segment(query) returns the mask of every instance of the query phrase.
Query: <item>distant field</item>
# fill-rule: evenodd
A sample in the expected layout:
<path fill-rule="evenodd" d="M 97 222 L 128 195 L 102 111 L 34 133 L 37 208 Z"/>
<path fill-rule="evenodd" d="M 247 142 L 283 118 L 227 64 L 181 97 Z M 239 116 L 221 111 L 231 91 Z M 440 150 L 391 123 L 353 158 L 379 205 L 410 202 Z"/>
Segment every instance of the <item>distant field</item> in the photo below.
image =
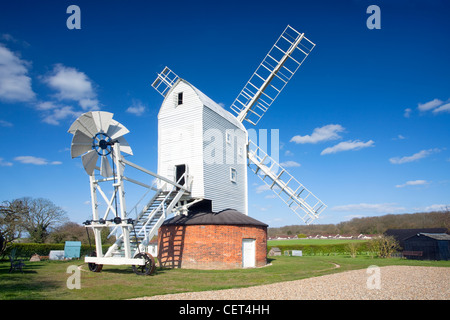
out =
<path fill-rule="evenodd" d="M 369 240 L 358 240 L 336 239 L 293 239 L 291 240 L 269 240 L 268 242 L 268 246 L 287 245 L 294 245 L 298 244 L 309 245 L 327 245 L 340 244 L 352 242 L 365 242 Z"/>

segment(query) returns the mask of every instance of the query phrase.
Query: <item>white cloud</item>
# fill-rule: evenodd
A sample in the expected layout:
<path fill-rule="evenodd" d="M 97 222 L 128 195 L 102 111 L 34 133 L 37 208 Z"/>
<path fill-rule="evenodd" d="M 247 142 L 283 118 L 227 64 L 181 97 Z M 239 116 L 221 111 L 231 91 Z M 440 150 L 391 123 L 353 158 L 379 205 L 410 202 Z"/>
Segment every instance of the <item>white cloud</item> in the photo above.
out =
<path fill-rule="evenodd" d="M 418 103 L 418 109 L 423 112 L 430 111 L 434 114 L 446 112 L 450 112 L 450 100 L 444 101 L 443 101 L 439 99 L 435 99 L 433 100 L 423 104 Z"/>
<path fill-rule="evenodd" d="M 5 162 L 3 158 L 0 158 L 0 166 L 12 166 L 13 164 L 13 163 L 6 161 Z"/>
<path fill-rule="evenodd" d="M 287 161 L 280 163 L 280 165 L 287 168 L 288 167 L 300 167 L 301 165 L 301 164 L 295 161 L 290 160 L 288 161 Z"/>
<path fill-rule="evenodd" d="M 262 193 L 271 189 L 270 188 L 268 185 L 264 184 L 259 186 L 256 189 L 256 193 Z"/>
<path fill-rule="evenodd" d="M 433 109 L 437 107 L 443 103 L 444 102 L 438 99 L 434 99 L 434 100 L 427 102 L 423 104 L 419 103 L 418 105 L 418 109 L 421 111 L 428 111 Z"/>
<path fill-rule="evenodd" d="M 374 146 L 374 141 L 372 140 L 366 141 L 368 142 L 364 142 L 357 140 L 353 141 L 348 141 L 342 142 L 332 147 L 329 147 L 325 149 L 321 152 L 321 155 L 337 153 L 337 152 L 353 150 L 358 150 L 360 149 Z"/>
<path fill-rule="evenodd" d="M 96 93 L 90 80 L 85 73 L 79 71 L 74 68 L 64 66 L 61 64 L 56 64 L 49 75 L 43 77 L 43 82 L 47 84 L 50 88 L 58 91 L 53 97 L 60 101 L 43 101 L 36 103 L 35 108 L 42 112 L 42 121 L 48 124 L 55 125 L 59 125 L 61 121 L 68 119 L 74 119 L 86 111 L 100 110 Z M 81 108 L 79 112 L 75 107 L 65 104 L 61 104 L 62 100 L 67 101 L 76 101 Z"/>
<path fill-rule="evenodd" d="M 0 44 L 0 99 L 5 101 L 14 102 L 25 102 L 33 100 L 36 97 L 31 87 L 31 78 L 27 74 L 30 63 L 21 59 L 7 48 Z"/>
<path fill-rule="evenodd" d="M 78 102 L 82 109 L 88 111 L 95 111 L 100 109 L 99 106 L 99 102 L 97 99 L 93 99 L 87 98 L 85 99 L 80 99 Z"/>
<path fill-rule="evenodd" d="M 35 104 L 36 109 L 41 111 L 50 110 L 54 109 L 58 107 L 54 102 L 48 101 L 44 101 L 46 102 L 39 102 Z"/>
<path fill-rule="evenodd" d="M 31 156 L 17 156 L 19 157 L 15 157 L 14 160 L 24 164 L 43 165 L 49 165 L 47 164 L 55 165 L 59 165 L 63 163 L 59 161 L 48 162 L 50 161 L 46 160 L 48 159 L 42 158 Z"/>
<path fill-rule="evenodd" d="M 404 117 L 406 118 L 410 118 L 412 110 L 411 108 L 406 108 L 404 111 Z"/>
<path fill-rule="evenodd" d="M 342 137 L 338 133 L 345 130 L 341 125 L 337 124 L 330 124 L 319 128 L 314 129 L 312 134 L 303 136 L 297 135 L 291 138 L 290 142 L 294 142 L 298 144 L 313 143 L 317 143 L 319 142 L 339 139 Z"/>
<path fill-rule="evenodd" d="M 330 209 L 334 211 L 347 212 L 364 212 L 385 213 L 390 213 L 401 212 L 406 210 L 406 208 L 398 206 L 396 203 L 383 203 L 377 204 L 362 203 L 358 204 L 352 204 L 337 206 Z"/>
<path fill-rule="evenodd" d="M 10 122 L 3 120 L 0 119 L 0 126 L 5 127 L 13 127 L 13 124 Z"/>
<path fill-rule="evenodd" d="M 127 108 L 126 112 L 133 114 L 137 116 L 140 116 L 145 112 L 146 108 L 140 101 L 133 101 L 132 105 L 131 106 Z"/>
<path fill-rule="evenodd" d="M 450 103 L 446 103 L 446 104 L 440 106 L 432 111 L 433 113 L 437 113 L 446 112 L 450 113 Z"/>
<path fill-rule="evenodd" d="M 48 124 L 55 125 L 59 125 L 61 120 L 70 119 L 75 119 L 83 113 L 79 112 L 73 110 L 73 107 L 69 106 L 65 106 L 56 104 L 52 102 L 41 102 L 36 105 L 37 109 L 43 112 L 43 116 L 42 121 Z"/>
<path fill-rule="evenodd" d="M 29 47 L 30 45 L 28 42 L 18 39 L 14 37 L 10 34 L 3 34 L 0 36 L 0 40 L 5 40 L 3 41 L 9 42 L 20 45 L 20 46 L 25 47 Z"/>
<path fill-rule="evenodd" d="M 421 150 L 421 151 L 410 156 L 398 157 L 394 157 L 389 159 L 389 161 L 393 164 L 401 164 L 416 161 L 420 159 L 424 158 L 433 153 L 439 152 L 441 150 L 437 148 L 433 148 L 435 149 Z"/>
<path fill-rule="evenodd" d="M 286 156 L 292 156 L 295 154 L 289 150 L 286 150 L 284 154 Z"/>
<path fill-rule="evenodd" d="M 421 209 L 420 211 L 428 212 L 437 211 L 443 211 L 450 207 L 450 205 L 448 204 L 435 204 L 431 205 Z"/>
<path fill-rule="evenodd" d="M 74 68 L 65 66 L 61 64 L 56 64 L 50 74 L 43 78 L 43 81 L 51 88 L 57 91 L 55 97 L 59 100 L 68 100 L 77 101 L 83 110 L 98 110 L 98 102 L 96 93 L 90 80 L 85 73 L 81 72 Z"/>
<path fill-rule="evenodd" d="M 401 188 L 409 186 L 411 186 L 426 185 L 431 183 L 425 180 L 414 180 L 412 181 L 408 181 L 403 184 L 399 185 L 396 185 L 396 188 Z"/>

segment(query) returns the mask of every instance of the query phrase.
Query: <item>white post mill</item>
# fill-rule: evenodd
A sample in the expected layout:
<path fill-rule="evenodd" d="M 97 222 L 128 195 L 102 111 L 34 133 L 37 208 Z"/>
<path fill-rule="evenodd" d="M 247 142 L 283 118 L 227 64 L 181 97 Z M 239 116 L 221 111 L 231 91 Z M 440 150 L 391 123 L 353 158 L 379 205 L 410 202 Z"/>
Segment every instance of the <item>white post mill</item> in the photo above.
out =
<path fill-rule="evenodd" d="M 92 228 L 94 232 L 96 251 L 85 259 L 91 271 L 99 272 L 103 264 L 118 265 L 132 265 L 136 274 L 151 274 L 155 268 L 154 257 L 145 251 L 149 242 L 156 234 L 162 223 L 172 214 L 187 214 L 190 206 L 203 200 L 210 200 L 213 212 L 231 208 L 248 215 L 248 203 L 247 166 L 259 177 L 306 223 L 311 223 L 327 206 L 308 190 L 256 144 L 249 140 L 247 131 L 243 124 L 244 120 L 255 126 L 315 46 L 306 36 L 288 25 L 237 97 L 229 112 L 192 85 L 179 77 L 166 66 L 151 85 L 164 97 L 158 116 L 158 168 L 156 174 L 127 160 L 122 153 L 132 155 L 132 150 L 123 136 L 129 132 L 123 125 L 114 120 L 112 112 L 94 111 L 83 114 L 73 123 L 69 130 L 73 135 L 71 150 L 72 158 L 81 156 L 83 165 L 90 178 L 92 219 L 85 222 L 87 228 Z M 127 210 L 125 199 L 125 182 L 143 187 L 145 191 L 143 197 L 131 210 Z M 109 228 L 116 237 L 116 241 L 104 255 L 102 251 L 101 233 L 102 228 Z M 139 180 L 128 175 L 127 166 L 147 176 Z M 107 204 L 104 213 L 99 210 L 99 197 Z M 104 183 L 113 187 L 109 198 L 103 188 Z M 100 166 L 96 165 L 100 157 Z"/>

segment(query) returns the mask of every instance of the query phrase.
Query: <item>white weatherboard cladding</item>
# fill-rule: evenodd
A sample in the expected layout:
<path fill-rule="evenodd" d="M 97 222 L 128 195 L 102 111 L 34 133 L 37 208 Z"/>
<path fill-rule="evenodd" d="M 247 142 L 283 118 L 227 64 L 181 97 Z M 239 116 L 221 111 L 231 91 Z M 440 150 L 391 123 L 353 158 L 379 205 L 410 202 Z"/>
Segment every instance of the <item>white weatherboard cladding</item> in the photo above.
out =
<path fill-rule="evenodd" d="M 204 145 L 205 155 L 204 174 L 205 198 L 213 200 L 213 211 L 218 211 L 229 208 L 235 209 L 247 215 L 247 177 L 246 154 L 246 132 L 236 127 L 226 119 L 220 116 L 212 110 L 208 108 L 203 108 L 203 115 Z M 231 168 L 236 169 L 236 182 L 231 181 Z M 229 143 L 226 137 L 226 133 L 230 134 Z M 222 148 L 222 154 L 220 154 L 219 148 Z M 241 147 L 242 153 L 238 152 Z"/>
<path fill-rule="evenodd" d="M 233 208 L 247 215 L 247 183 L 246 148 L 247 134 L 242 124 L 236 118 L 197 89 L 185 81 L 180 79 L 167 94 L 158 115 L 158 174 L 173 180 L 175 179 L 175 165 L 186 164 L 189 176 L 193 178 L 191 196 L 213 200 L 213 211 Z M 205 150 L 209 153 L 215 147 L 222 158 L 215 157 L 212 164 L 210 154 L 205 154 Z M 236 170 L 236 182 L 232 182 L 230 178 L 230 171 L 232 167 Z M 179 105 L 177 97 L 179 92 L 183 92 L 183 103 Z M 211 134 L 221 137 L 211 145 Z M 226 140 L 227 131 L 230 135 L 230 144 Z"/>
<path fill-rule="evenodd" d="M 193 177 L 193 181 L 191 193 L 192 197 L 204 197 L 202 159 L 203 158 L 202 119 L 202 111 L 203 105 L 193 89 L 187 84 L 181 81 L 175 86 L 171 90 L 164 101 L 158 116 L 158 174 L 175 181 L 175 165 L 186 164 L 189 175 Z M 173 97 L 179 92 L 183 92 L 183 104 L 176 106 L 176 102 Z"/>

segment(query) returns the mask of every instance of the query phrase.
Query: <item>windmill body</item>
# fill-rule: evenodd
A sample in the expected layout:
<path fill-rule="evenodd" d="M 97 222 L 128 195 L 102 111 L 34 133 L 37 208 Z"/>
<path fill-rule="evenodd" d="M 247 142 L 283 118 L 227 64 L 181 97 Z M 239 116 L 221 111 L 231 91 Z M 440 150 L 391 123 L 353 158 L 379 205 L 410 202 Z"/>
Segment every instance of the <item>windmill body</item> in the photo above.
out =
<path fill-rule="evenodd" d="M 176 182 L 182 174 L 187 172 L 191 178 L 190 193 L 191 198 L 211 200 L 213 212 L 217 212 L 231 207 L 247 215 L 247 132 L 244 126 L 234 116 L 212 100 L 199 90 L 183 79 L 179 79 L 166 94 L 158 115 L 158 174 Z"/>
<path fill-rule="evenodd" d="M 230 113 L 187 81 L 182 79 L 166 66 L 151 85 L 164 97 L 158 116 L 158 163 L 157 174 L 127 160 L 125 156 L 134 154 L 123 136 L 129 132 L 127 128 L 113 119 L 113 113 L 101 111 L 88 112 L 80 116 L 69 129 L 73 136 L 71 148 L 71 158 L 81 157 L 83 167 L 89 176 L 93 219 L 85 221 L 86 228 L 92 228 L 95 239 L 96 251 L 85 259 L 91 271 L 100 271 L 103 264 L 122 265 L 132 265 L 136 274 L 151 274 L 155 266 L 153 257 L 147 251 L 147 246 L 165 220 L 173 215 L 188 214 L 189 208 L 202 202 L 211 204 L 211 211 L 216 212 L 230 208 L 248 215 L 248 193 L 247 173 L 248 167 L 296 214 L 306 223 L 313 221 L 327 206 L 313 194 L 255 143 L 249 140 L 243 121 L 256 125 L 315 46 L 305 35 L 288 26 L 268 53 L 230 107 Z M 125 183 L 132 183 L 144 188 L 144 194 L 134 206 L 125 201 Z M 116 238 L 115 243 L 103 254 L 101 232 L 102 228 L 108 228 Z M 144 178 L 133 177 L 127 167 L 144 174 Z M 109 184 L 111 191 L 104 189 L 104 184 Z M 99 207 L 101 199 L 107 204 Z"/>

